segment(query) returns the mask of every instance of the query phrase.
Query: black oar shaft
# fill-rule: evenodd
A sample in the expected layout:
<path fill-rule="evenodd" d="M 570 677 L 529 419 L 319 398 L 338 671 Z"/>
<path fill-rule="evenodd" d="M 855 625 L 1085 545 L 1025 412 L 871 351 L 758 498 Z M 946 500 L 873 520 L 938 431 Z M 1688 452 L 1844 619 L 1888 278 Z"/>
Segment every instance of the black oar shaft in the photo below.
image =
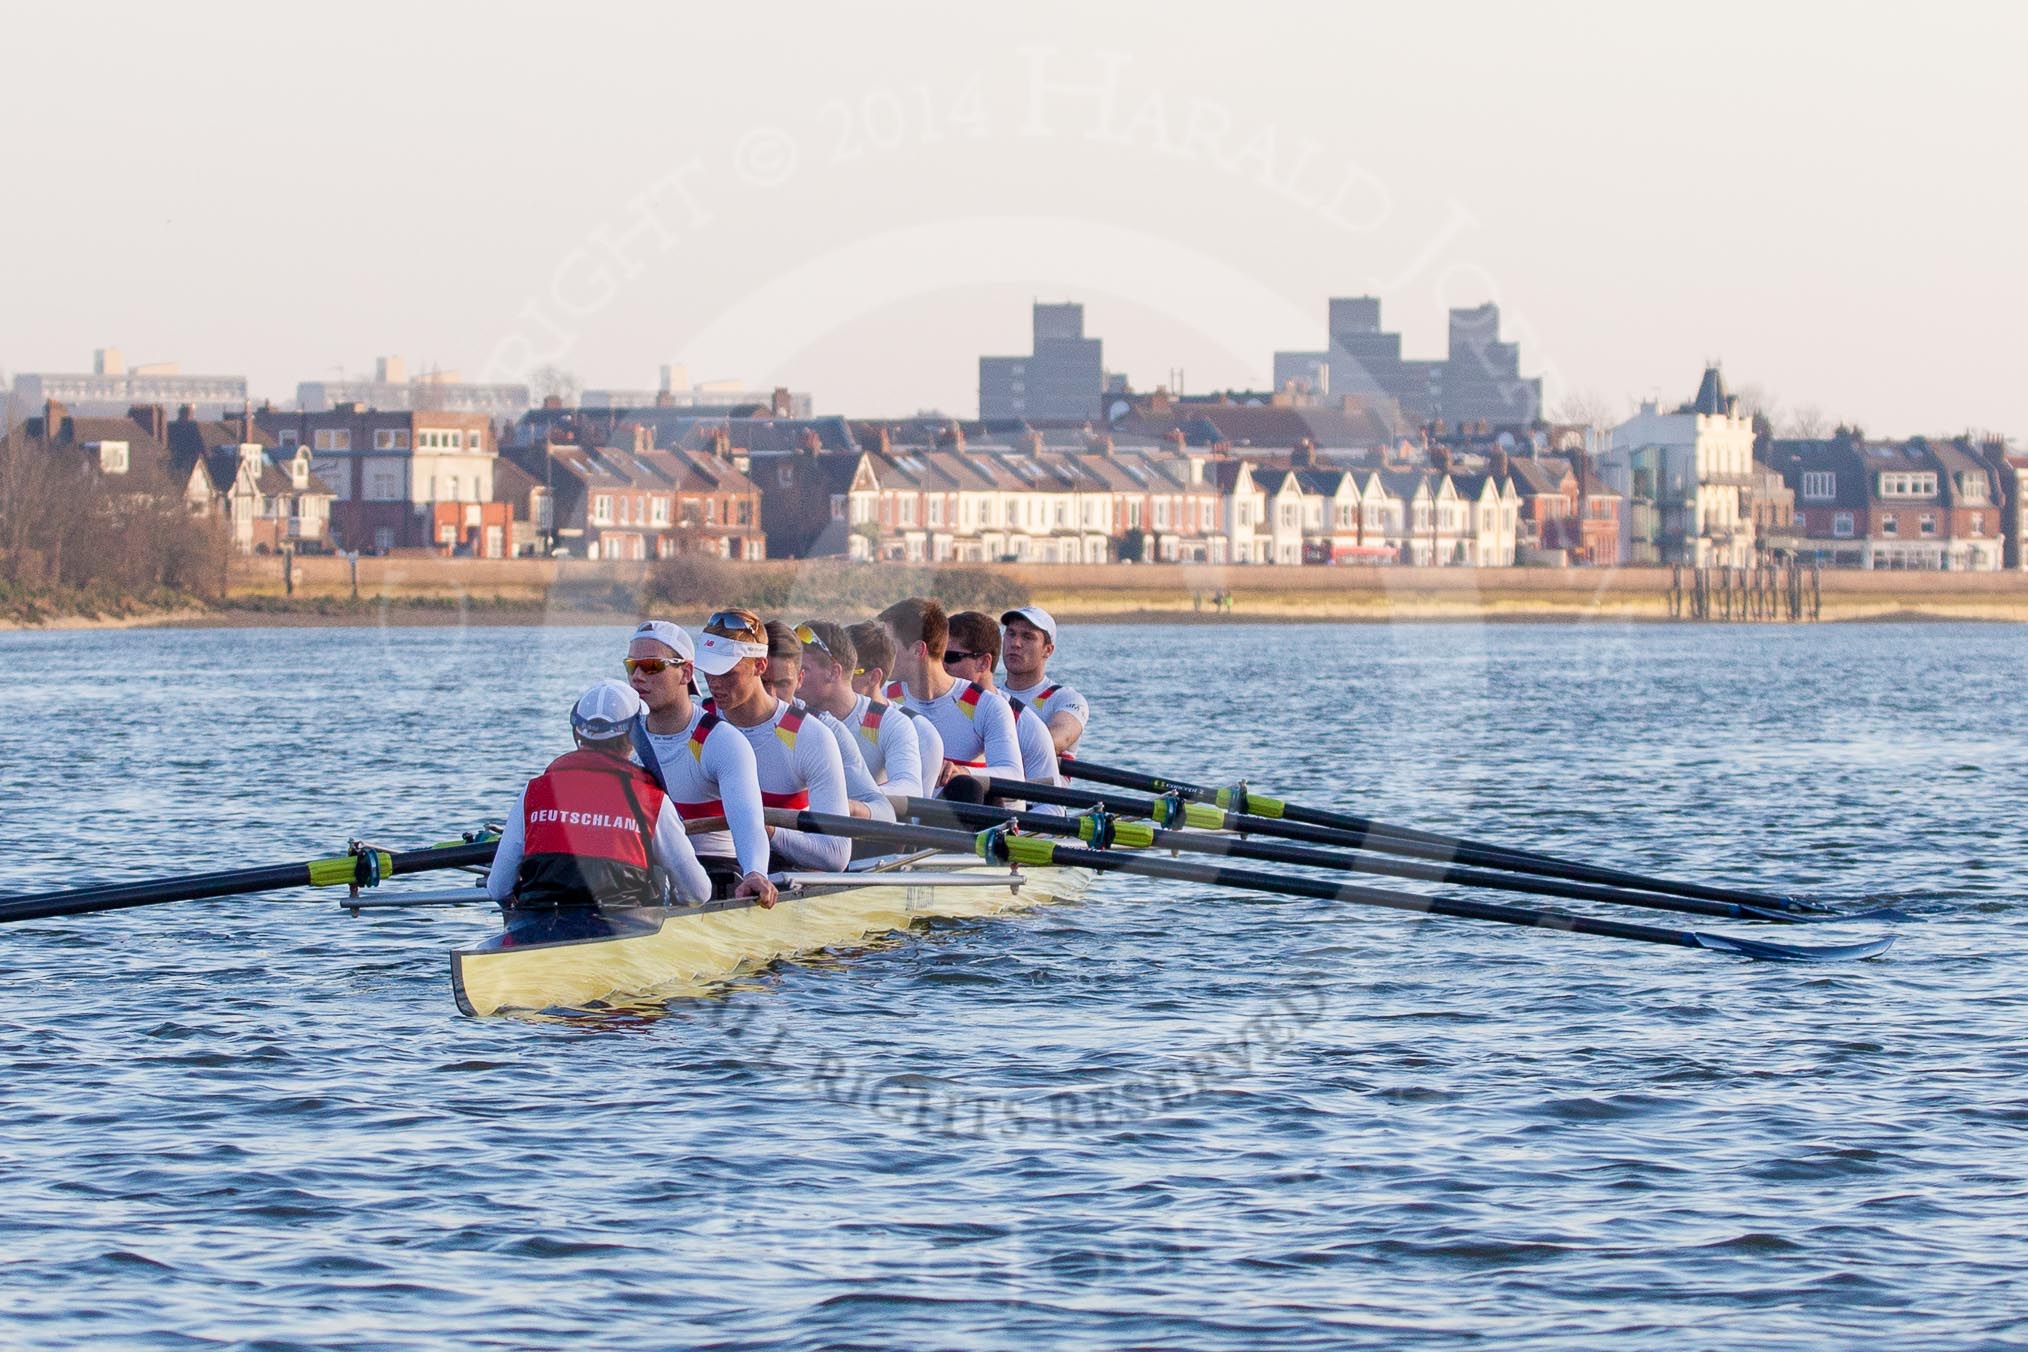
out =
<path fill-rule="evenodd" d="M 1254 835 L 1267 835 L 1506 871 L 1774 910 L 1814 909 L 1800 907 L 1791 899 L 1774 894 L 1667 880 L 1622 870 L 1595 867 L 1484 846 L 1458 838 L 1416 832 L 1427 839 L 1414 839 L 1373 823 L 1351 826 L 1326 826 L 1292 820 L 1284 806 L 1283 816 L 1271 818 L 1226 813 L 1227 829 Z M 1006 796 L 1070 806 L 1083 805 L 1096 796 L 1086 791 L 1037 786 L 1024 782 Z M 1187 786 L 1078 761 L 1064 761 L 1066 771 L 1081 776 L 1096 768 L 1115 778 L 1134 777 L 1144 785 L 1163 785 L 1162 789 L 1143 787 L 1142 792 L 1186 791 Z M 1190 801 L 1207 802 L 1202 789 L 1183 794 Z M 1363 824 L 1366 819 L 1347 816 L 1342 820 Z M 1140 816 L 1146 808 L 1126 808 Z"/>
<path fill-rule="evenodd" d="M 1335 852 L 1216 834 L 1156 827 L 1151 830 L 1151 847 L 1465 886 L 1732 919 L 1796 920 L 1802 917 L 1730 903 L 1676 897 L 1546 878 L 1524 878 L 1506 873 Z M 907 815 L 917 819 L 977 828 L 1012 819 L 1025 831 L 1077 838 L 1082 834 L 1076 819 L 1008 808 L 912 798 L 906 801 Z"/>
<path fill-rule="evenodd" d="M 1455 898 L 1422 896 L 1318 879 L 1265 873 L 1229 866 L 1114 853 L 1057 845 L 1052 848 L 1050 863 L 1181 882 L 1204 883 L 1282 895 L 1356 903 L 1409 912 L 1464 918 L 1687 947 L 1702 946 L 1693 932 Z M 902 845 L 914 845 L 973 852 L 978 839 L 974 834 L 937 828 L 884 823 L 803 811 L 795 813 L 795 829 L 817 834 L 842 835 Z"/>
<path fill-rule="evenodd" d="M 0 923 L 82 914 L 184 900 L 197 900 L 279 889 L 326 884 L 313 876 L 311 861 L 209 873 L 155 881 L 109 885 L 0 898 Z M 498 841 L 486 841 L 391 854 L 384 859 L 381 876 L 485 864 L 493 857 Z"/>

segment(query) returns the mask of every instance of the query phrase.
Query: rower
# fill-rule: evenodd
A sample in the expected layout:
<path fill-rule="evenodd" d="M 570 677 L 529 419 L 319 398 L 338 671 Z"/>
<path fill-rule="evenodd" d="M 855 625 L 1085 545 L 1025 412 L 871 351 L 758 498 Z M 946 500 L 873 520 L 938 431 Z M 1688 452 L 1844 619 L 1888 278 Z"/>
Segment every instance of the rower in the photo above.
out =
<path fill-rule="evenodd" d="M 762 815 L 763 803 L 752 750 L 744 738 L 733 734 L 718 716 L 695 705 L 691 696 L 695 646 L 685 630 L 670 621 L 648 620 L 634 630 L 623 666 L 646 711 L 634 731 L 635 752 L 671 798 L 685 822 L 723 817 L 727 827 L 698 835 L 692 844 L 720 894 L 756 898 L 764 905 L 773 905 L 777 891 L 767 877 L 771 856 Z"/>
<path fill-rule="evenodd" d="M 1001 628 L 989 614 L 968 610 L 948 617 L 948 640 L 943 660 L 944 669 L 957 681 L 974 681 L 989 691 L 995 690 L 994 670 L 1001 657 Z M 1056 750 L 1049 727 L 1035 710 L 1010 693 L 1001 692 L 1014 713 L 1024 772 L 1022 777 L 1037 783 L 1060 785 Z M 1062 815 L 1062 808 L 1049 805 L 1035 805 L 1032 810 L 1049 815 Z"/>
<path fill-rule="evenodd" d="M 696 648 L 695 665 L 705 676 L 718 716 L 741 732 L 754 754 L 762 801 L 767 807 L 811 811 L 838 816 L 849 815 L 842 759 L 830 732 L 809 726 L 811 716 L 803 705 L 782 701 L 762 683 L 769 663 L 768 635 L 758 615 L 744 608 L 725 608 L 709 617 Z M 850 859 L 850 840 L 769 826 L 771 852 L 805 868 L 842 873 Z"/>
<path fill-rule="evenodd" d="M 807 624 L 792 629 L 780 620 L 767 620 L 765 627 L 770 651 L 764 684 L 780 701 L 795 704 L 807 667 L 806 654 L 819 659 L 828 654 L 821 640 Z M 835 715 L 805 702 L 802 706 L 831 733 L 840 753 L 850 816 L 891 822 L 896 820 L 892 805 L 870 772 L 850 732 Z M 834 625 L 828 626 L 842 643 L 842 635 Z"/>
<path fill-rule="evenodd" d="M 1057 755 L 1071 755 L 1089 721 L 1089 704 L 1076 689 L 1048 680 L 1045 665 L 1056 649 L 1057 624 L 1046 610 L 1033 605 L 1007 611 L 1000 616 L 1006 671 L 1005 696 L 1021 700 L 1047 723 Z"/>
<path fill-rule="evenodd" d="M 488 896 L 508 910 L 635 908 L 675 902 L 692 905 L 709 899 L 712 885 L 685 835 L 680 815 L 653 778 L 631 758 L 631 728 L 643 709 L 638 695 L 625 684 L 608 678 L 591 686 L 574 705 L 570 716 L 576 746 L 526 785 L 507 817 L 486 882 Z"/>
<path fill-rule="evenodd" d="M 982 777 L 1024 778 L 1014 715 L 1003 697 L 973 681 L 957 682 L 943 667 L 948 638 L 948 620 L 940 604 L 927 598 L 913 597 L 894 603 L 876 617 L 889 628 L 894 642 L 894 669 L 904 685 L 906 706 L 920 710 L 936 727 L 944 742 L 944 760 L 936 777 L 941 795 L 959 801 L 981 801 L 985 789 Z"/>
<path fill-rule="evenodd" d="M 943 742 L 934 725 L 918 711 L 888 700 L 882 691 L 893 664 L 894 643 L 888 629 L 876 620 L 850 625 L 845 634 L 856 655 L 856 664 L 851 667 L 850 688 L 856 697 L 853 714 L 847 723 L 856 725 L 870 770 L 878 777 L 884 772 L 891 793 L 925 798 L 934 787 L 933 775 L 943 760 Z"/>

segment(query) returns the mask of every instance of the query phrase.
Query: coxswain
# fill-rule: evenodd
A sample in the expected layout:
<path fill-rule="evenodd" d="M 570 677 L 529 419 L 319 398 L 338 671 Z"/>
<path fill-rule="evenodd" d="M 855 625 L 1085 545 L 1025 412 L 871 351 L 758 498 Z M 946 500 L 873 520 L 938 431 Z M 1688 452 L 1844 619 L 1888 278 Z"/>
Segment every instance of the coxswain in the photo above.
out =
<path fill-rule="evenodd" d="M 1089 702 L 1075 689 L 1049 680 L 1045 666 L 1056 649 L 1057 625 L 1046 609 L 1033 605 L 1007 611 L 1000 616 L 1006 677 L 1002 693 L 1034 710 L 1048 726 L 1058 756 L 1072 754 L 1089 720 Z"/>
<path fill-rule="evenodd" d="M 957 681 L 973 681 L 990 691 L 995 690 L 995 669 L 1001 658 L 1001 628 L 988 613 L 967 610 L 949 616 L 947 646 L 943 661 L 944 669 Z M 1057 755 L 1049 727 L 1036 712 L 1017 697 L 1000 691 L 1015 715 L 1017 737 L 1023 762 L 1023 778 L 1039 783 L 1057 785 L 1063 782 L 1058 774 Z M 1039 804 L 1032 810 L 1058 816 L 1061 809 Z"/>
<path fill-rule="evenodd" d="M 944 668 L 949 624 L 941 605 L 927 598 L 911 597 L 890 605 L 877 618 L 888 627 L 894 642 L 894 670 L 904 686 L 906 706 L 921 711 L 936 727 L 944 743 L 944 760 L 937 777 L 941 795 L 960 801 L 978 801 L 984 796 L 984 778 L 1024 779 L 1014 715 L 1003 697 L 973 681 L 958 682 Z"/>
<path fill-rule="evenodd" d="M 748 742 L 692 699 L 694 644 L 686 630 L 667 620 L 648 620 L 633 630 L 624 664 L 631 686 L 646 708 L 634 732 L 635 749 L 643 764 L 656 774 L 684 821 L 723 818 L 728 828 L 696 835 L 692 844 L 720 894 L 753 898 L 772 906 L 777 891 L 769 880 L 770 854 L 754 757 Z"/>
<path fill-rule="evenodd" d="M 800 706 L 831 733 L 840 753 L 850 816 L 892 822 L 896 818 L 891 804 L 869 770 L 851 734 L 835 716 L 804 701 Z M 766 622 L 770 656 L 763 684 L 779 699 L 790 704 L 797 703 L 806 667 L 806 653 L 821 655 L 824 644 L 806 624 L 791 629 L 785 622 L 771 619 Z"/>
<path fill-rule="evenodd" d="M 842 760 L 833 736 L 814 722 L 804 705 L 781 701 L 763 682 L 769 662 L 768 635 L 758 615 L 737 607 L 720 610 L 707 620 L 696 647 L 695 664 L 706 678 L 716 714 L 742 734 L 753 751 L 763 804 L 768 807 L 846 816 L 849 809 Z M 768 831 L 772 855 L 810 869 L 842 873 L 850 859 L 850 840 L 769 826 Z"/>
<path fill-rule="evenodd" d="M 487 879 L 487 894 L 506 909 L 518 911 L 637 908 L 671 903 L 694 904 L 709 899 L 712 885 L 692 848 L 675 807 L 644 768 L 632 759 L 631 729 L 643 706 L 635 692 L 623 682 L 607 679 L 594 684 L 574 704 L 570 718 L 577 746 L 527 783 L 507 817 Z"/>
<path fill-rule="evenodd" d="M 855 664 L 851 667 L 850 688 L 856 698 L 848 724 L 857 727 L 869 767 L 878 779 L 884 775 L 890 793 L 926 798 L 935 788 L 934 775 L 943 762 L 943 742 L 934 725 L 918 711 L 892 701 L 883 691 L 893 662 L 894 644 L 886 626 L 871 620 L 851 625 L 845 633 L 855 653 Z"/>

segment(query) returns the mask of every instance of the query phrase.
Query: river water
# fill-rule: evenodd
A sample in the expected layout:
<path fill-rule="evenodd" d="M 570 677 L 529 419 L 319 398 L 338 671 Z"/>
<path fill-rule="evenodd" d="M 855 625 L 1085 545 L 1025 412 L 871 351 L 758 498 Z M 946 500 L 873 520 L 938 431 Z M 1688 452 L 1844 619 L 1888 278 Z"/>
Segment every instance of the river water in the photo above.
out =
<path fill-rule="evenodd" d="M 0 929 L 0 1344 L 45 1347 L 1407 1347 L 1966 1347 L 2028 1343 L 2028 1001 L 2023 995 L 2028 632 L 2012 627 L 1221 626 L 1068 628 L 1057 666 L 1097 707 L 1085 755 L 1367 812 L 1373 816 L 1642 869 L 1842 897 L 1890 896 L 1913 916 L 1887 957 L 1843 965 L 1763 964 L 1689 950 L 1116 879 L 1074 906 L 957 925 L 781 968 L 654 1018 L 468 1020 L 454 1012 L 444 952 L 488 928 L 479 908 L 349 918 L 323 893 L 186 903 Z M 521 780 L 565 746 L 565 709 L 588 678 L 617 671 L 624 630 L 467 627 L 0 634 L 0 892 L 310 858 L 360 838 L 407 848 L 500 815 Z M 1782 928 L 1796 943 L 1869 937 L 1878 924 Z"/>

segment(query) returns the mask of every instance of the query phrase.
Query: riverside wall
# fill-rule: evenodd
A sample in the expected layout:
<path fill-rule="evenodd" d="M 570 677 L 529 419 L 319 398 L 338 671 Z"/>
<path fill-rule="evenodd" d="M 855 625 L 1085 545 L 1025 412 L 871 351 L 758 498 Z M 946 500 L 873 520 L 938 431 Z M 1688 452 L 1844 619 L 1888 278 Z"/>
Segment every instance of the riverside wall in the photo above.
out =
<path fill-rule="evenodd" d="M 1669 568 L 1568 569 L 1161 565 L 1157 564 L 1061 565 L 986 565 L 1062 616 L 1095 619 L 1371 620 L 1462 619 L 1671 619 Z M 431 557 L 362 557 L 354 566 L 341 557 L 315 556 L 293 559 L 290 594 L 280 557 L 235 558 L 229 570 L 230 594 L 241 601 L 306 604 L 341 599 L 550 611 L 630 609 L 629 594 L 645 580 L 651 564 L 547 559 L 484 560 Z M 1816 576 L 1822 619 L 1910 618 L 2028 620 L 2028 573 L 1870 572 L 1826 569 Z M 806 570 L 835 570 L 836 560 L 786 560 L 728 566 L 765 571 L 787 581 Z M 1214 598 L 1230 593 L 1231 608 L 1219 610 Z"/>

